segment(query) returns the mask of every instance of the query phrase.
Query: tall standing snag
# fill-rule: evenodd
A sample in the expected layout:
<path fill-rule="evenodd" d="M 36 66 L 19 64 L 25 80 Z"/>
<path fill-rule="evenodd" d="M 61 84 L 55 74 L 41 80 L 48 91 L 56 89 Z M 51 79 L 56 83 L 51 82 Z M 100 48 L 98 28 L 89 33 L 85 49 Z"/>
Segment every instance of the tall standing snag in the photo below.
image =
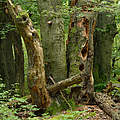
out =
<path fill-rule="evenodd" d="M 43 60 L 43 51 L 41 46 L 39 37 L 37 32 L 34 28 L 28 14 L 24 11 L 22 10 L 20 6 L 15 7 L 12 3 L 11 0 L 7 0 L 7 3 L 10 15 L 11 15 L 16 25 L 16 26 L 24 40 L 24 42 L 26 46 L 28 57 L 28 84 L 30 91 L 32 99 L 33 104 L 35 104 L 39 107 L 41 108 L 45 108 L 49 106 L 50 104 L 50 98 L 46 89 L 45 74 Z"/>
<path fill-rule="evenodd" d="M 90 96 L 92 95 L 89 95 L 93 92 L 94 88 L 94 82 L 92 73 L 93 65 L 94 48 L 93 47 L 93 35 L 95 27 L 96 21 L 96 13 L 89 9 L 94 7 L 94 3 L 91 2 L 91 0 L 89 2 L 86 0 L 72 0 L 70 4 L 72 6 L 70 7 L 76 6 L 78 8 L 82 8 L 80 9 L 76 9 L 76 11 L 71 15 L 69 28 L 69 32 L 67 48 L 67 66 L 68 72 L 67 76 L 72 76 L 78 73 L 80 73 L 85 72 L 90 74 L 90 77 L 84 81 L 82 94 L 81 97 L 85 95 L 86 94 Z"/>

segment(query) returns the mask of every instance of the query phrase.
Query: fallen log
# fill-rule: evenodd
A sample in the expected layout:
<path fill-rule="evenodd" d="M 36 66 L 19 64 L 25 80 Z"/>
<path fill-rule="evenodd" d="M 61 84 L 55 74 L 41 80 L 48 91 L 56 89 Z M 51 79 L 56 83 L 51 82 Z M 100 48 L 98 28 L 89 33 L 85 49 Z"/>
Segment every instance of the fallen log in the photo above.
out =
<path fill-rule="evenodd" d="M 111 99 L 111 97 L 106 94 L 102 93 L 98 93 L 94 92 L 93 95 L 93 97 L 97 105 L 107 114 L 114 120 L 120 120 L 120 111 L 117 104 Z"/>
<path fill-rule="evenodd" d="M 50 93 L 54 94 L 59 91 L 64 89 L 74 84 L 79 84 L 90 77 L 90 75 L 85 73 L 81 73 L 83 74 L 78 74 L 67 79 L 66 79 L 54 84 L 55 85 L 48 86 L 47 89 L 49 92 Z"/>
<path fill-rule="evenodd" d="M 63 90 L 68 87 L 74 84 L 78 84 L 82 82 L 89 77 L 88 73 L 87 76 L 84 72 L 84 74 L 78 74 L 74 76 L 72 76 L 72 77 L 61 81 L 57 83 L 54 83 L 54 85 L 48 86 L 47 89 L 50 94 L 54 94 L 58 92 L 59 91 Z M 17 104 L 21 101 L 15 100 L 12 101 L 7 103 L 8 106 L 14 106 L 12 105 Z M 31 103 L 31 98 L 32 100 L 31 95 L 30 95 L 25 97 L 27 102 Z M 23 104 L 25 104 L 24 102 Z"/>

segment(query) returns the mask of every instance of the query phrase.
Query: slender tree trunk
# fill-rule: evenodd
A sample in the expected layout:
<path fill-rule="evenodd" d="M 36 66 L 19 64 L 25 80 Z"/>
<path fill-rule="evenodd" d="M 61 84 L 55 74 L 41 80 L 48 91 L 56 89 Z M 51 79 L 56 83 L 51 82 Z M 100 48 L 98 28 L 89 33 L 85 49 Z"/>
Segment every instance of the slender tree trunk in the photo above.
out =
<path fill-rule="evenodd" d="M 57 82 L 66 78 L 66 73 L 67 75 L 66 68 L 66 58 L 64 34 L 64 26 L 59 6 L 60 8 L 62 3 L 60 0 L 59 1 L 55 0 L 38 0 L 38 6 L 40 14 L 40 30 L 42 41 L 43 48 L 44 52 L 45 62 L 45 68 L 47 79 L 51 76 L 54 78 L 55 82 Z"/>
<path fill-rule="evenodd" d="M 93 67 L 93 57 L 94 53 L 93 40 L 93 35 L 95 27 L 96 21 L 96 13 L 95 13 L 92 11 L 88 10 L 88 8 L 93 7 L 95 6 L 90 2 L 88 3 L 87 1 L 83 0 L 72 0 L 70 4 L 71 4 L 71 7 L 76 5 L 76 7 L 81 7 L 82 9 L 81 11 L 79 10 L 72 14 L 70 19 L 69 34 L 67 48 L 67 59 L 68 77 L 74 75 L 78 73 L 85 72 L 90 74 L 89 78 L 84 81 L 83 88 L 83 92 L 81 96 L 87 95 L 88 94 L 90 98 L 90 94 L 93 92 L 94 88 L 94 82 L 92 73 Z M 81 12 L 83 16 L 80 16 Z"/>
<path fill-rule="evenodd" d="M 7 2 L 9 10 L 9 13 L 13 19 L 16 25 L 16 26 L 24 40 L 24 42 L 26 46 L 28 57 L 28 86 L 30 90 L 31 95 L 33 104 L 35 104 L 42 109 L 45 108 L 47 108 L 50 104 L 50 98 L 46 89 L 45 74 L 43 60 L 43 51 L 40 42 L 39 36 L 37 32 L 34 28 L 27 12 L 23 11 L 20 6 L 16 6 L 16 9 L 14 6 L 11 1 L 12 0 L 6 0 L 9 2 Z"/>
<path fill-rule="evenodd" d="M 98 15 L 96 30 L 94 36 L 94 48 L 95 52 L 94 63 L 94 72 L 95 84 L 103 83 L 107 83 L 110 79 L 111 67 L 112 51 L 112 46 L 114 39 L 114 38 L 116 31 L 116 27 L 115 22 L 114 15 L 110 14 L 111 13 L 100 12 Z M 110 15 L 109 17 L 107 16 Z"/>

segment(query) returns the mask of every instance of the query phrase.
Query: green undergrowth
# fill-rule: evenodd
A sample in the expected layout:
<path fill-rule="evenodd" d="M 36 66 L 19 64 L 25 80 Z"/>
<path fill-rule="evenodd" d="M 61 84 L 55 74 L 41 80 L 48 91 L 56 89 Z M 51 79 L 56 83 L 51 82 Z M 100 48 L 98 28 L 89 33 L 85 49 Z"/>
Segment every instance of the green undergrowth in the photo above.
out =
<path fill-rule="evenodd" d="M 48 114 L 43 114 L 43 118 L 42 116 L 41 120 L 82 120 L 87 119 L 96 115 L 96 113 L 94 112 L 89 113 L 87 110 L 83 111 L 72 111 L 68 110 L 64 113 L 62 113 L 52 116 L 51 116 Z M 41 119 L 38 117 L 36 117 L 34 118 L 29 119 L 31 118 L 27 119 L 29 120 L 37 120 Z"/>
<path fill-rule="evenodd" d="M 5 85 L 1 83 L 0 86 L 0 92 L 1 90 L 0 95 L 0 120 L 22 120 L 24 118 L 29 118 L 37 116 L 34 113 L 34 111 L 36 111 L 39 109 L 34 105 L 33 105 L 27 101 L 27 97 L 22 97 L 20 96 L 18 91 L 19 91 L 18 89 L 14 87 L 9 90 L 5 90 Z M 14 85 L 15 87 L 15 84 Z"/>
<path fill-rule="evenodd" d="M 75 111 L 75 108 L 78 107 L 83 107 L 80 105 L 76 105 L 74 101 L 72 99 L 68 100 L 69 105 L 70 103 L 71 109 L 68 106 L 64 100 L 61 100 L 61 103 L 59 104 L 55 102 L 52 102 L 51 106 L 47 109 L 45 113 L 41 115 L 42 117 L 36 115 L 35 112 L 40 110 L 35 105 L 33 105 L 27 101 L 27 97 L 20 97 L 19 93 L 18 95 L 18 91 L 15 87 L 14 90 L 14 94 L 13 91 L 12 93 L 13 89 L 9 90 L 4 90 L 5 86 L 4 84 L 0 84 L 0 89 L 1 93 L 0 94 L 0 120 L 73 120 L 78 119 L 80 120 L 91 117 L 95 115 L 95 112 L 93 112 L 89 113 L 87 110 L 81 111 Z"/>

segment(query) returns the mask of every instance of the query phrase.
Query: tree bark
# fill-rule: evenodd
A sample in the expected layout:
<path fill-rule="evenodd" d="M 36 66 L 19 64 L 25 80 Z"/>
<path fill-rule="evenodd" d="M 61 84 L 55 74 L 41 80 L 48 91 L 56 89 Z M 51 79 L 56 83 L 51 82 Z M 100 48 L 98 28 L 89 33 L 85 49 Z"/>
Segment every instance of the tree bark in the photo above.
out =
<path fill-rule="evenodd" d="M 47 86 L 47 90 L 50 92 L 48 93 L 54 94 L 61 90 L 63 90 L 68 87 L 74 84 L 79 84 L 85 80 L 89 78 L 90 75 L 85 73 L 83 74 L 78 74 L 74 76 L 73 76 L 70 78 L 66 79 L 54 84 L 55 85 L 52 85 L 48 87 Z"/>
<path fill-rule="evenodd" d="M 100 108 L 106 113 L 114 120 L 120 120 L 120 117 L 119 108 L 116 108 L 120 106 L 116 104 L 115 104 L 113 100 L 106 94 L 102 93 L 94 93 L 93 96 L 95 101 Z"/>
<path fill-rule="evenodd" d="M 94 36 L 94 49 L 95 53 L 94 62 L 94 70 L 93 68 L 94 73 L 95 83 L 96 85 L 100 83 L 104 83 L 103 84 L 107 83 L 110 79 L 111 67 L 112 51 L 112 44 L 113 44 L 116 31 L 115 18 L 115 16 L 110 13 L 103 12 L 99 12 L 97 20 L 96 30 Z M 107 16 L 110 15 L 109 17 Z"/>
<path fill-rule="evenodd" d="M 75 13 L 72 14 L 70 20 L 69 32 L 67 48 L 67 63 L 68 73 L 67 75 L 68 77 L 73 75 L 77 73 L 80 73 L 85 72 L 90 74 L 89 78 L 84 81 L 83 84 L 83 91 L 84 91 L 82 96 L 86 95 L 84 94 L 90 94 L 87 96 L 92 96 L 90 95 L 94 90 L 94 82 L 92 73 L 93 67 L 93 57 L 94 53 L 93 40 L 93 35 L 96 23 L 96 13 L 90 10 L 88 10 L 89 8 L 94 7 L 94 3 L 93 5 L 92 2 L 88 2 L 84 0 L 72 0 L 70 4 L 71 4 L 71 8 L 73 6 L 75 6 L 82 9 L 80 12 L 80 10 L 76 10 Z M 79 15 L 82 13 L 82 16 Z"/>
<path fill-rule="evenodd" d="M 53 79 L 54 77 L 55 82 L 62 81 L 60 80 L 66 79 L 67 75 L 66 62 L 66 52 L 65 47 L 64 30 L 64 25 L 62 17 L 60 12 L 60 8 L 62 3 L 61 1 L 53 0 L 38 0 L 38 5 L 40 16 L 40 31 L 42 42 L 44 54 L 45 62 L 45 70 L 47 78 L 48 80 L 50 75 Z"/>
<path fill-rule="evenodd" d="M 27 12 L 23 11 L 20 6 L 17 6 L 15 7 L 10 0 L 7 0 L 7 4 L 9 9 L 9 13 L 12 17 L 16 25 L 16 26 L 24 40 L 24 42 L 26 46 L 28 57 L 28 87 L 29 87 L 32 99 L 32 103 L 35 104 L 42 109 L 45 108 L 47 108 L 50 104 L 50 98 L 46 89 L 45 74 L 43 60 L 43 51 L 40 42 L 39 36 L 37 32 L 34 28 Z"/>

